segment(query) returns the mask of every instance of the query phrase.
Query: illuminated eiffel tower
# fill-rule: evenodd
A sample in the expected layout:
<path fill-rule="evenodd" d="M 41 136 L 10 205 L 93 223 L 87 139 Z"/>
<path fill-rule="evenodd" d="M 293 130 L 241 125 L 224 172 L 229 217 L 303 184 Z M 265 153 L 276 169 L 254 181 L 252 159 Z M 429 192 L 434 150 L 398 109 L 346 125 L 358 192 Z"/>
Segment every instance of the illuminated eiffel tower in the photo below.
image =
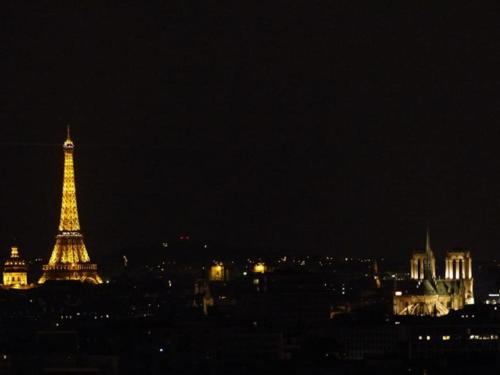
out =
<path fill-rule="evenodd" d="M 96 284 L 101 284 L 102 280 L 97 272 L 97 265 L 91 263 L 80 229 L 77 206 L 73 159 L 74 145 L 70 137 L 69 126 L 68 131 L 67 138 L 63 145 L 64 153 L 64 172 L 60 223 L 55 245 L 52 252 L 49 262 L 43 266 L 43 274 L 37 283 L 42 284 L 49 280 L 74 280 Z"/>

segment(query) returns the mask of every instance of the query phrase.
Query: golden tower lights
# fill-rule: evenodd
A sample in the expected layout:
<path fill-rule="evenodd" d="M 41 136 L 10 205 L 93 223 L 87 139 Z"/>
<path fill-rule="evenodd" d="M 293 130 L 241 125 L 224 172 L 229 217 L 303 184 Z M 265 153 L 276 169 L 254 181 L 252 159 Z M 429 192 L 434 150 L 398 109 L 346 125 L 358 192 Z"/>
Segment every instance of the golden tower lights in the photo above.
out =
<path fill-rule="evenodd" d="M 63 145 L 64 155 L 64 169 L 61 211 L 59 229 L 54 247 L 48 264 L 43 266 L 43 274 L 37 283 L 43 284 L 46 280 L 75 280 L 97 284 L 101 284 L 102 280 L 97 272 L 97 265 L 90 262 L 90 259 L 81 234 L 80 229 L 77 206 L 76 192 L 73 155 L 74 151 L 74 144 L 71 139 L 68 126 L 68 131 L 67 138 Z"/>

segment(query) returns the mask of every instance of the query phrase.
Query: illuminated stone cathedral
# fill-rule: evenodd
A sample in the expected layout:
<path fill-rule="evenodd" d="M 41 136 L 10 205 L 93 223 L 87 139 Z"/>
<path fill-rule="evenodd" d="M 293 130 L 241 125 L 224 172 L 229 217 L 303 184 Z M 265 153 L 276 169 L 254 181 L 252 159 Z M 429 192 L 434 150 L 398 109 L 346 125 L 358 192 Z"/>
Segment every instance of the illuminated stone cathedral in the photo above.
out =
<path fill-rule="evenodd" d="M 453 251 L 447 252 L 445 262 L 445 278 L 436 278 L 435 257 L 430 245 L 429 232 L 427 232 L 426 248 L 424 252 L 414 252 L 410 262 L 410 280 L 397 283 L 393 298 L 393 312 L 397 315 L 442 316 L 447 314 L 452 310 L 462 309 L 465 304 L 474 304 L 472 268 L 472 259 L 469 251 Z"/>
<path fill-rule="evenodd" d="M 11 247 L 11 254 L 9 259 L 7 259 L 4 265 L 3 276 L 3 288 L 26 289 L 30 287 L 27 280 L 27 266 L 25 260 L 20 257 L 17 247 Z"/>
<path fill-rule="evenodd" d="M 73 156 L 74 150 L 74 144 L 71 140 L 68 127 L 68 133 L 67 138 L 63 145 L 64 155 L 64 167 L 62 197 L 61 211 L 59 229 L 54 247 L 50 258 L 48 264 L 43 266 L 43 274 L 37 283 L 42 284 L 49 280 L 73 280 L 97 284 L 101 284 L 102 280 L 97 272 L 97 265 L 91 263 L 80 229 L 77 206 Z"/>

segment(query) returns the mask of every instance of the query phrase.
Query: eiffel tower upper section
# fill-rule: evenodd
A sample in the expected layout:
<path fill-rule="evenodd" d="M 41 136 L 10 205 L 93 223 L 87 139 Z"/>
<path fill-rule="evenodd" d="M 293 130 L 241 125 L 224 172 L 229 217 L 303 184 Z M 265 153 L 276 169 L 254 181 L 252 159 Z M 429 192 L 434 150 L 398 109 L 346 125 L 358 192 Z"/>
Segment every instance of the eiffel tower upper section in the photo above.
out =
<path fill-rule="evenodd" d="M 73 154 L 74 150 L 74 145 L 70 137 L 69 126 L 68 131 L 67 138 L 63 145 L 64 153 L 64 170 L 63 183 L 62 200 L 59 230 L 61 232 L 76 232 L 80 231 L 76 194 L 75 179 Z"/>

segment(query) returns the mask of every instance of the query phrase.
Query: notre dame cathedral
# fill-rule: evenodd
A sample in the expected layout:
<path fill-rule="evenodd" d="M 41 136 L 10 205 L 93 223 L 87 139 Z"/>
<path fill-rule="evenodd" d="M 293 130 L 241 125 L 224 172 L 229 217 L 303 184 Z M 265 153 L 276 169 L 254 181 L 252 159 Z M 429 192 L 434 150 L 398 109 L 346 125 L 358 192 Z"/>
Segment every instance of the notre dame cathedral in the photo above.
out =
<path fill-rule="evenodd" d="M 465 304 L 474 304 L 472 268 L 472 259 L 469 251 L 447 251 L 445 262 L 445 278 L 436 278 L 436 271 L 435 258 L 430 243 L 428 231 L 425 251 L 414 252 L 410 262 L 410 280 L 398 281 L 393 297 L 393 311 L 396 315 L 441 316 L 448 314 L 452 310 L 462 309 Z"/>

